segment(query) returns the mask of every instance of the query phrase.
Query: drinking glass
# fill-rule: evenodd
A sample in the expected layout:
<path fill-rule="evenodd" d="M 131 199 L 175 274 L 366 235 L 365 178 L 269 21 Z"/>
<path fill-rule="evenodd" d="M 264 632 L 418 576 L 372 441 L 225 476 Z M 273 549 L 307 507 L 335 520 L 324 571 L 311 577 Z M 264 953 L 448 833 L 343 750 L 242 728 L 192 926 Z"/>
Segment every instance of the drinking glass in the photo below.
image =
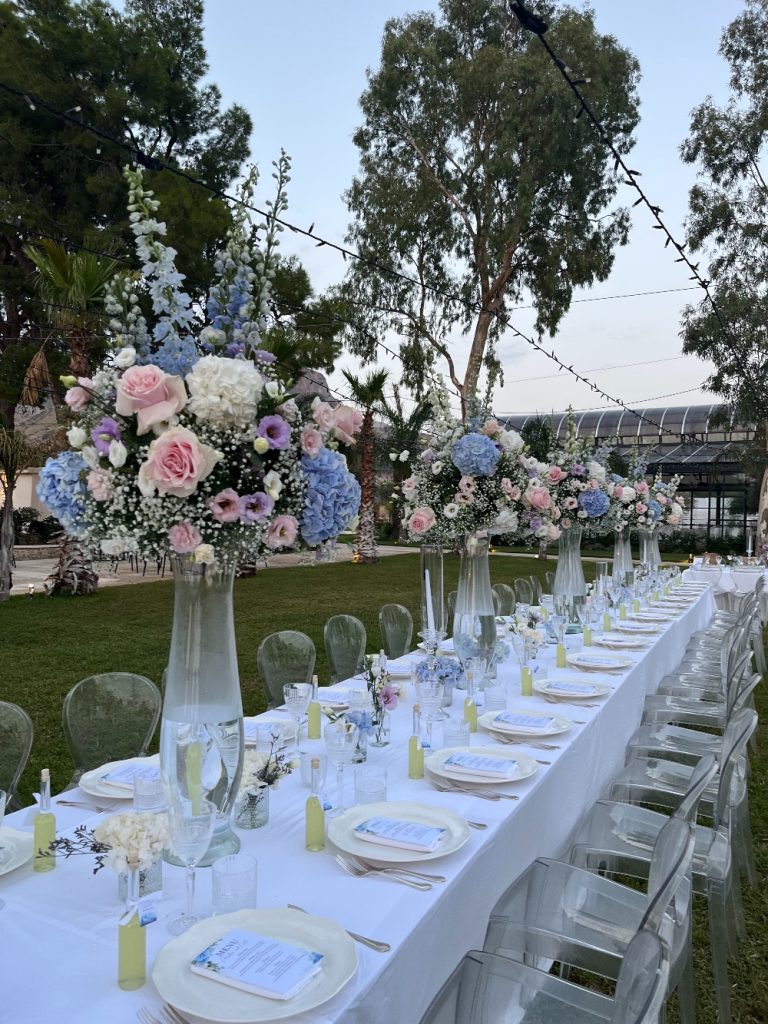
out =
<path fill-rule="evenodd" d="M 168 926 L 169 931 L 175 935 L 180 935 L 199 919 L 194 914 L 195 868 L 207 851 L 210 844 L 217 815 L 216 805 L 207 800 L 200 800 L 195 807 L 192 801 L 181 799 L 171 801 L 168 816 L 169 836 L 172 851 L 186 867 L 186 888 L 187 904 L 186 911 L 170 922 Z"/>
<path fill-rule="evenodd" d="M 312 685 L 308 683 L 285 684 L 283 690 L 286 707 L 293 715 L 296 725 L 296 754 L 300 754 L 300 741 L 302 717 L 306 714 L 312 695 Z"/>
<path fill-rule="evenodd" d="M 442 717 L 441 711 L 444 689 L 444 684 L 434 679 L 427 679 L 416 684 L 417 700 L 421 707 L 422 714 L 427 730 L 427 739 L 430 750 L 432 749 L 432 729 L 434 721 Z M 468 659 L 467 663 L 477 660 L 482 662 L 485 668 L 485 659 Z"/>
<path fill-rule="evenodd" d="M 0 789 L 0 829 L 2 829 L 6 805 L 8 798 L 6 791 Z M 0 865 L 3 860 L 3 849 L 0 845 Z M 5 901 L 0 897 L 0 911 L 5 905 Z"/>
<path fill-rule="evenodd" d="M 139 776 L 135 777 L 133 783 L 133 810 L 137 812 L 158 811 L 165 809 L 166 803 L 165 791 L 159 773 L 156 778 L 143 778 Z"/>
<path fill-rule="evenodd" d="M 357 804 L 366 804 L 387 801 L 387 774 L 385 766 L 369 764 L 355 766 L 354 774 L 355 800 Z"/>
<path fill-rule="evenodd" d="M 244 853 L 223 856 L 212 865 L 212 909 L 213 915 L 225 914 L 241 910 L 257 908 L 257 862 L 255 857 Z"/>
<path fill-rule="evenodd" d="M 341 720 L 337 720 L 325 726 L 324 735 L 329 760 L 333 763 L 336 769 L 337 781 L 337 807 L 330 812 L 330 816 L 336 816 L 344 811 L 344 771 L 346 764 L 350 763 L 355 755 L 359 734 L 358 726 L 353 723 Z"/>
<path fill-rule="evenodd" d="M 471 739 L 470 723 L 463 719 L 453 717 L 446 720 L 443 727 L 443 745 L 448 748 L 453 747 L 465 747 L 470 745 Z"/>
<path fill-rule="evenodd" d="M 506 689 L 502 686 L 488 687 L 484 690 L 485 706 L 486 711 L 502 711 L 506 709 Z"/>

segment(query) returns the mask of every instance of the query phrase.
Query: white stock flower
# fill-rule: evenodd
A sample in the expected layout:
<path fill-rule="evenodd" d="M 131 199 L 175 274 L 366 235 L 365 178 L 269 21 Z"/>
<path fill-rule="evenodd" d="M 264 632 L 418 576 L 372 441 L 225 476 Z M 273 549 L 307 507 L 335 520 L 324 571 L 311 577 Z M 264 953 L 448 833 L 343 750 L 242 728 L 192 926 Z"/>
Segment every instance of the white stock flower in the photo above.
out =
<path fill-rule="evenodd" d="M 120 440 L 114 439 L 110 442 L 109 449 L 108 458 L 111 465 L 115 468 L 120 468 L 125 464 L 128 453 L 126 446 Z"/>
<path fill-rule="evenodd" d="M 186 381 L 190 396 L 187 407 L 198 419 L 209 422 L 214 426 L 229 427 L 235 424 L 246 426 L 254 421 L 264 385 L 262 376 L 251 361 L 232 359 L 210 355 L 200 358 L 186 377 Z"/>
<path fill-rule="evenodd" d="M 264 475 L 263 485 L 266 492 L 274 501 L 278 499 L 283 488 L 283 484 L 278 474 L 273 470 Z"/>
<path fill-rule="evenodd" d="M 68 430 L 66 435 L 69 445 L 76 450 L 82 447 L 87 439 L 87 433 L 82 427 L 74 426 Z"/>
<path fill-rule="evenodd" d="M 115 366 L 119 369 L 123 370 L 133 366 L 136 360 L 136 351 L 134 347 L 129 345 L 122 348 L 114 353 L 113 357 Z"/>

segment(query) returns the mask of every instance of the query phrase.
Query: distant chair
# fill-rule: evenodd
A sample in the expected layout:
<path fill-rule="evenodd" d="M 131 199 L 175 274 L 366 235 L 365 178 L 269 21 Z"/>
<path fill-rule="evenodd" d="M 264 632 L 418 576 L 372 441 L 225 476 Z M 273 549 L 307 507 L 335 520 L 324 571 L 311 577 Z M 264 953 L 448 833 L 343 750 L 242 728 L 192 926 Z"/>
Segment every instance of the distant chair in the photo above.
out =
<path fill-rule="evenodd" d="M 530 581 L 535 604 L 541 605 L 541 602 L 543 593 L 541 583 L 538 577 L 531 575 L 529 578 Z"/>
<path fill-rule="evenodd" d="M 383 605 L 379 612 L 379 624 L 384 649 L 388 658 L 392 659 L 399 658 L 410 650 L 413 633 L 413 618 L 408 608 L 400 604 L 394 603 Z"/>
<path fill-rule="evenodd" d="M 126 672 L 109 672 L 88 677 L 76 683 L 65 697 L 63 707 L 63 724 L 65 736 L 75 765 L 75 771 L 67 788 L 73 788 L 85 772 L 111 761 L 146 755 L 161 713 L 162 697 L 156 685 L 146 677 Z"/>
<path fill-rule="evenodd" d="M 457 596 L 457 591 L 453 591 L 448 594 L 446 600 L 448 610 L 452 615 L 455 611 L 455 608 Z"/>
<path fill-rule="evenodd" d="M 501 602 L 498 593 L 492 589 L 491 593 L 495 615 L 499 615 L 502 613 L 500 612 Z"/>
<path fill-rule="evenodd" d="M 34 728 L 31 718 L 22 708 L 13 703 L 0 701 L 0 788 L 6 792 L 8 801 L 7 805 L 8 811 L 19 805 L 15 796 L 19 780 L 28 760 L 32 744 Z"/>
<path fill-rule="evenodd" d="M 362 670 L 367 638 L 365 627 L 359 619 L 352 615 L 341 614 L 330 617 L 324 626 L 324 643 L 331 670 L 332 682 L 338 682 L 352 678 Z"/>
<path fill-rule="evenodd" d="M 498 614 L 505 616 L 511 615 L 514 611 L 515 605 L 515 591 L 511 585 L 503 583 L 498 583 L 493 586 L 493 591 L 497 594 L 499 602 L 499 607 Z"/>
<path fill-rule="evenodd" d="M 533 588 L 529 580 L 522 578 L 516 579 L 514 585 L 517 602 L 528 605 L 534 604 L 534 595 Z"/>
<path fill-rule="evenodd" d="M 284 703 L 283 686 L 290 683 L 307 683 L 311 682 L 316 660 L 316 648 L 310 637 L 299 631 L 285 630 L 271 634 L 262 640 L 257 653 L 257 662 L 260 675 L 265 685 L 268 707 L 275 707 Z"/>
<path fill-rule="evenodd" d="M 547 571 L 544 573 L 547 590 L 547 593 L 552 594 L 554 593 L 555 572 Z"/>

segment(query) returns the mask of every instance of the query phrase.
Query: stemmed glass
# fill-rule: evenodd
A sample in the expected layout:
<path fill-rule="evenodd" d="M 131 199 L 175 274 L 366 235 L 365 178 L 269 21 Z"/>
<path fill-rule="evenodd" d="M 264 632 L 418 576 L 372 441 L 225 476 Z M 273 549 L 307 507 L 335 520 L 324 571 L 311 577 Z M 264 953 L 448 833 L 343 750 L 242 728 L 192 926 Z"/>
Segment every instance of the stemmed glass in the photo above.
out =
<path fill-rule="evenodd" d="M 337 807 L 331 811 L 331 816 L 335 816 L 343 812 L 344 808 L 344 767 L 354 759 L 359 737 L 359 727 L 353 723 L 342 720 L 337 720 L 325 726 L 324 737 L 329 760 L 335 765 L 337 777 Z"/>
<path fill-rule="evenodd" d="M 8 799 L 8 795 L 5 790 L 0 789 L 0 829 L 2 829 L 6 805 Z M 3 861 L 3 847 L 0 845 L 0 865 Z M 5 901 L 0 897 L 0 911 L 5 905 Z"/>
<path fill-rule="evenodd" d="M 422 710 L 423 719 L 427 729 L 427 740 L 431 751 L 432 748 L 432 729 L 434 721 L 442 717 L 442 704 L 444 689 L 444 685 L 433 677 L 416 683 L 417 698 Z M 484 663 L 483 659 L 469 659 L 470 661 L 480 660 Z"/>
<path fill-rule="evenodd" d="M 308 683 L 285 684 L 283 688 L 285 705 L 292 714 L 296 725 L 296 754 L 300 753 L 300 742 L 302 718 L 306 714 L 312 695 L 312 685 Z"/>
<path fill-rule="evenodd" d="M 624 590 L 623 580 L 619 575 L 614 575 L 610 578 L 610 582 L 607 589 L 609 598 L 613 609 L 613 621 L 618 615 L 618 609 Z"/>
<path fill-rule="evenodd" d="M 199 919 L 194 914 L 195 876 L 195 868 L 206 852 L 210 844 L 217 815 L 216 805 L 207 800 L 199 801 L 199 806 L 193 806 L 192 801 L 179 798 L 171 801 L 168 813 L 168 824 L 171 849 L 186 867 L 186 884 L 187 904 L 186 911 L 170 922 L 168 926 L 169 931 L 175 935 L 180 935 Z"/>

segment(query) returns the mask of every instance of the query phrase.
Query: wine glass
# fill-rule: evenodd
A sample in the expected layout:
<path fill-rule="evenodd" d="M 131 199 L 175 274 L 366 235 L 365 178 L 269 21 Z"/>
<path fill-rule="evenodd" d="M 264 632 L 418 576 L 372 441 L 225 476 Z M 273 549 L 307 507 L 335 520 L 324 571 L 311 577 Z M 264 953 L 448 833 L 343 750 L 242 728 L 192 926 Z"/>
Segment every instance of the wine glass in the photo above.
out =
<path fill-rule="evenodd" d="M 312 696 L 312 685 L 308 683 L 294 683 L 284 685 L 283 690 L 285 705 L 292 714 L 296 725 L 296 753 L 300 754 L 300 742 L 302 718 L 306 713 Z"/>
<path fill-rule="evenodd" d="M 342 813 L 344 809 L 344 767 L 353 760 L 357 746 L 359 735 L 358 726 L 353 723 L 342 720 L 337 720 L 325 726 L 324 736 L 328 757 L 335 767 L 337 776 L 337 807 L 331 811 L 331 817 Z"/>
<path fill-rule="evenodd" d="M 432 728 L 434 721 L 442 717 L 442 704 L 444 689 L 444 685 L 434 677 L 417 682 L 416 686 L 417 698 L 420 705 L 427 730 L 427 738 L 430 750 L 432 749 Z M 480 660 L 485 667 L 485 659 L 469 659 L 469 661 Z"/>
<path fill-rule="evenodd" d="M 180 798 L 171 801 L 168 813 L 169 838 L 172 851 L 186 867 L 186 888 L 187 902 L 186 911 L 170 922 L 168 926 L 169 931 L 175 935 L 180 935 L 199 919 L 194 915 L 195 868 L 208 849 L 210 844 L 217 815 L 216 805 L 209 800 L 200 800 L 196 807 L 191 801 Z"/>

